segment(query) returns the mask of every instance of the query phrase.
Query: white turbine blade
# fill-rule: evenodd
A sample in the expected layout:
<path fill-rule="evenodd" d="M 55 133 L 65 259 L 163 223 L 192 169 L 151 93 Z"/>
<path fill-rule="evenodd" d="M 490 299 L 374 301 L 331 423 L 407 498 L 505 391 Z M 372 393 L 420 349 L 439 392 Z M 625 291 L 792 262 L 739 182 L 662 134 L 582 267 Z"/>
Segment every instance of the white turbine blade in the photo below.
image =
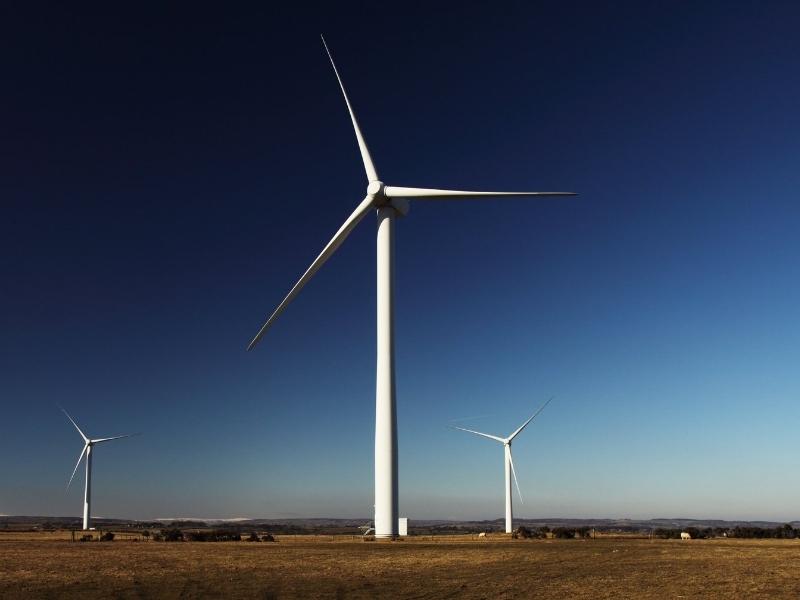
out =
<path fill-rule="evenodd" d="M 141 434 L 139 433 L 132 434 L 128 434 L 124 435 L 105 438 L 101 438 L 93 440 L 90 440 L 95 444 L 109 441 L 119 439 L 131 437 L 136 436 Z"/>
<path fill-rule="evenodd" d="M 343 94 L 352 122 L 354 129 L 367 176 L 369 182 L 378 181 L 379 178 L 370 154 L 365 140 L 362 134 L 341 78 L 323 36 L 321 36 L 322 41 L 329 58 Z"/>
<path fill-rule="evenodd" d="M 512 440 L 547 406 L 553 398 L 552 396 L 521 426 L 509 436 L 508 440 L 510 441 Z"/>
<path fill-rule="evenodd" d="M 511 469 L 514 479 L 517 488 L 521 503 L 524 503 L 524 500 L 522 496 L 520 486 L 519 486 L 515 470 L 514 468 L 513 459 L 510 447 L 509 448 L 509 460 Z"/>
<path fill-rule="evenodd" d="M 81 436 L 87 444 L 89 442 L 89 438 L 84 434 L 77 424 L 67 412 L 65 409 L 61 408 L 61 409 L 78 431 Z"/>
<path fill-rule="evenodd" d="M 88 443 L 84 445 L 83 449 L 77 461 L 71 477 L 68 483 L 67 488 L 70 486 L 79 465 L 88 447 Z"/>
<path fill-rule="evenodd" d="M 471 433 L 491 439 L 492 439 L 501 443 L 505 443 L 505 440 L 499 437 L 493 435 L 487 434 L 472 430 L 454 426 L 452 428 Z"/>
<path fill-rule="evenodd" d="M 262 338 L 266 331 L 320 268 L 344 241 L 372 206 L 374 196 L 368 195 L 351 214 L 307 270 L 272 314 L 249 344 L 247 349 L 252 350 Z"/>
<path fill-rule="evenodd" d="M 578 194 L 571 192 L 506 192 L 449 190 L 407 187 L 385 186 L 384 193 L 387 197 L 394 198 L 412 198 L 424 200 L 447 200 L 481 198 L 523 197 L 544 197 L 573 196 Z"/>

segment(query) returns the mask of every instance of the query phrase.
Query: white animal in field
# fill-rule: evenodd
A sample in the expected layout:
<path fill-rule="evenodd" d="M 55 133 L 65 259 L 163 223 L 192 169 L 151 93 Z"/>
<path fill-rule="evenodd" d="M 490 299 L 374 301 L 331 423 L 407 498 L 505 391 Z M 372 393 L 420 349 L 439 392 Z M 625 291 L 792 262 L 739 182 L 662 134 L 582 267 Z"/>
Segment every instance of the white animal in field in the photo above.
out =
<path fill-rule="evenodd" d="M 482 532 L 478 534 L 478 538 L 484 538 L 486 537 L 486 533 L 484 532 Z"/>
<path fill-rule="evenodd" d="M 681 540 L 690 540 L 692 539 L 690 534 L 686 532 L 681 532 Z"/>

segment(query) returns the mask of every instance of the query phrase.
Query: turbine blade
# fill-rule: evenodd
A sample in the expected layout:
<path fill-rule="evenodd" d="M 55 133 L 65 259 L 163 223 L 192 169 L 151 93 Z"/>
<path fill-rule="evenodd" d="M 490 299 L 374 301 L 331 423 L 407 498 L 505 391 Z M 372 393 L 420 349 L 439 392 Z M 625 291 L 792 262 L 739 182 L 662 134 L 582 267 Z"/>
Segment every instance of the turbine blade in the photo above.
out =
<path fill-rule="evenodd" d="M 553 397 L 551 397 L 521 426 L 508 437 L 509 441 L 513 440 L 515 436 L 517 436 L 537 415 L 549 404 Z"/>
<path fill-rule="evenodd" d="M 141 435 L 140 433 L 135 433 L 129 434 L 124 435 L 105 438 L 101 438 L 97 439 L 91 441 L 96 444 L 113 440 L 125 438 Z"/>
<path fill-rule="evenodd" d="M 62 412 L 64 412 L 64 413 L 72 423 L 86 443 L 88 443 L 89 439 L 82 431 L 78 426 L 76 422 L 73 419 L 67 412 L 65 409 L 61 408 Z"/>
<path fill-rule="evenodd" d="M 520 486 L 519 486 L 516 474 L 514 467 L 512 454 L 509 446 L 509 457 L 510 465 L 511 469 L 521 502 L 524 504 L 524 500 L 522 496 Z"/>
<path fill-rule="evenodd" d="M 77 461 L 74 469 L 67 486 L 67 490 L 69 488 L 79 465 L 88 447 L 88 443 L 86 444 L 85 444 L 81 453 Z"/>
<path fill-rule="evenodd" d="M 367 176 L 369 182 L 378 181 L 379 178 L 364 138 L 361 131 L 341 78 L 323 36 L 321 36 L 322 41 L 329 58 L 343 94 L 352 122 Z"/>
<path fill-rule="evenodd" d="M 452 428 L 471 433 L 491 439 L 492 439 L 501 443 L 505 443 L 505 440 L 499 437 L 493 435 L 487 434 L 472 430 L 454 426 L 451 426 Z"/>
<path fill-rule="evenodd" d="M 412 198 L 426 200 L 443 200 L 466 199 L 481 198 L 486 199 L 490 198 L 513 197 L 545 197 L 574 196 L 578 194 L 571 192 L 506 192 L 449 190 L 407 187 L 385 186 L 384 193 L 387 197 L 394 198 Z"/>
<path fill-rule="evenodd" d="M 374 196 L 368 195 L 351 214 L 307 270 L 272 314 L 249 344 L 246 350 L 252 350 L 259 342 L 267 330 L 319 269 L 339 247 L 372 206 Z"/>

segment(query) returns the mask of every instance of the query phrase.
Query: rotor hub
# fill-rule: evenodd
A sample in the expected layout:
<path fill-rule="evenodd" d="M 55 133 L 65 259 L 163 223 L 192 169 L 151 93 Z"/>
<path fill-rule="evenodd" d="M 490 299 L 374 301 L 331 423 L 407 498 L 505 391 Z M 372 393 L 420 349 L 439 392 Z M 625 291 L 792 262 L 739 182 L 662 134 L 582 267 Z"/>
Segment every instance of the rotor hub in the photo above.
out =
<path fill-rule="evenodd" d="M 367 189 L 367 194 L 372 197 L 373 206 L 378 207 L 390 206 L 396 210 L 398 216 L 403 217 L 408 214 L 410 206 L 407 198 L 388 197 L 385 193 L 385 184 L 381 181 L 376 180 L 369 182 Z"/>

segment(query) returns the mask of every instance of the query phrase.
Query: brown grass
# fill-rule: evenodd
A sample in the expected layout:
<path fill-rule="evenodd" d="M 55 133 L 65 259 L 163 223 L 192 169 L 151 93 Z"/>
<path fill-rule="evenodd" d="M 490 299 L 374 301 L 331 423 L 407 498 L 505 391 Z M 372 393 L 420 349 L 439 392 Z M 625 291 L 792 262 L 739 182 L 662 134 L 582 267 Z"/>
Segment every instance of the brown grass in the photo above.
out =
<path fill-rule="evenodd" d="M 0 598 L 151 598 L 377 598 L 705 598 L 800 598 L 800 540 L 697 540 L 693 541 L 617 539 L 580 540 L 504 540 L 475 541 L 465 538 L 436 541 L 363 542 L 340 538 L 334 544 L 321 538 L 280 538 L 279 543 L 168 543 L 146 542 L 74 543 L 53 539 L 54 534 L 0 535 Z"/>

